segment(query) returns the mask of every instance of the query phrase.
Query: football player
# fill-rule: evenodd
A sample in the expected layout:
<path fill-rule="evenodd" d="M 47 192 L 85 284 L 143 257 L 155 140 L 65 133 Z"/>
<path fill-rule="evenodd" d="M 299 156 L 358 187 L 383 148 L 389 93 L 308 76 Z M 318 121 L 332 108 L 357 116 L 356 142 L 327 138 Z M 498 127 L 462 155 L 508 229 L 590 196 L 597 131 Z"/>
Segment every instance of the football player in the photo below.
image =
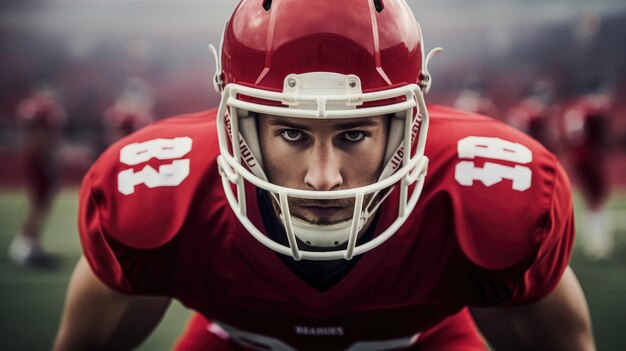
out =
<path fill-rule="evenodd" d="M 31 96 L 21 101 L 17 106 L 16 117 L 23 130 L 23 159 L 26 187 L 29 198 L 29 205 L 27 214 L 21 230 L 14 238 L 9 246 L 8 257 L 15 264 L 37 268 L 53 268 L 57 261 L 56 257 L 43 249 L 41 242 L 43 226 L 56 192 L 61 171 L 60 146 L 61 129 L 65 118 L 65 110 L 59 101 L 55 90 L 50 87 L 40 87 Z"/>
<path fill-rule="evenodd" d="M 569 182 L 555 157 L 533 139 L 493 119 L 424 104 L 431 81 L 426 65 L 439 48 L 426 55 L 420 29 L 405 0 L 241 1 L 225 26 L 214 83 L 222 98 L 219 108 L 158 122 L 132 135 L 105 152 L 84 178 L 80 198 L 79 226 L 84 253 L 71 279 L 65 308 L 55 346 L 57 350 L 94 348 L 115 349 L 137 346 L 158 321 L 172 298 L 197 311 L 176 347 L 181 350 L 373 350 L 402 349 L 439 350 L 484 350 L 486 346 L 470 315 L 471 306 L 492 345 L 505 349 L 594 350 L 587 305 L 579 285 L 568 264 L 575 230 Z"/>
<path fill-rule="evenodd" d="M 476 76 L 471 76 L 465 79 L 462 90 L 459 93 L 453 104 L 454 107 L 463 111 L 481 114 L 495 118 L 499 118 L 499 109 L 486 92 L 484 82 Z"/>
<path fill-rule="evenodd" d="M 563 108 L 562 119 L 564 133 L 563 144 L 578 187 L 585 203 L 585 208 L 582 212 L 585 226 L 581 232 L 581 242 L 584 254 L 592 260 L 602 260 L 611 258 L 614 245 L 614 240 L 610 216 L 606 211 L 605 207 L 610 191 L 607 168 L 609 145 L 609 138 L 610 112 L 613 100 L 599 77 L 589 72 L 584 72 L 577 77 L 576 88 L 578 95 Z"/>
<path fill-rule="evenodd" d="M 557 142 L 559 137 L 558 114 L 559 112 L 557 106 L 552 102 L 554 97 L 554 91 L 550 82 L 546 81 L 539 81 L 532 84 L 526 97 L 520 101 L 507 112 L 506 119 L 509 124 L 526 133 L 540 142 L 547 148 L 553 152 L 556 152 Z"/>
<path fill-rule="evenodd" d="M 115 102 L 105 110 L 103 121 L 104 129 L 103 143 L 107 146 L 149 124 L 153 121 L 152 107 L 154 102 L 153 92 L 149 84 L 139 77 L 131 77 L 127 81 L 122 92 Z"/>

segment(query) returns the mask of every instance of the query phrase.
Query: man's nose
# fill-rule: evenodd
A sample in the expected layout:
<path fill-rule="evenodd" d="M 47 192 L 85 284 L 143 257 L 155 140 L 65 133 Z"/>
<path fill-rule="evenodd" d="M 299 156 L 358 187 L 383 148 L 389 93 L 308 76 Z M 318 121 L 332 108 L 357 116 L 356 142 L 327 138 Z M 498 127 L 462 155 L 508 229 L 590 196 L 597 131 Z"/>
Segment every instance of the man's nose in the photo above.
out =
<path fill-rule="evenodd" d="M 325 191 L 332 190 L 338 187 L 343 183 L 343 179 L 341 175 L 340 168 L 341 164 L 339 156 L 332 145 L 315 145 L 311 151 L 309 156 L 307 173 L 304 180 L 308 187 L 314 188 L 312 190 Z"/>

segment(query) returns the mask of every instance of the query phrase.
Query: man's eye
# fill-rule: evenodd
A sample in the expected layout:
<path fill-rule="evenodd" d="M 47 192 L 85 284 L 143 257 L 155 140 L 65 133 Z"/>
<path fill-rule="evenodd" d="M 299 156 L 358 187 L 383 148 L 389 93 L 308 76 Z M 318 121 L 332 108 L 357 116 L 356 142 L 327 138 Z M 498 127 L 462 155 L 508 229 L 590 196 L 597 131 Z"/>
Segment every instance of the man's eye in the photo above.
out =
<path fill-rule="evenodd" d="M 362 140 L 365 136 L 365 134 L 363 132 L 359 131 L 348 131 L 344 133 L 344 136 L 346 140 L 352 142 L 356 142 Z"/>
<path fill-rule="evenodd" d="M 290 142 L 295 142 L 303 140 L 304 137 L 302 132 L 298 130 L 290 129 L 289 130 L 285 130 L 281 132 L 281 136 L 286 140 Z"/>

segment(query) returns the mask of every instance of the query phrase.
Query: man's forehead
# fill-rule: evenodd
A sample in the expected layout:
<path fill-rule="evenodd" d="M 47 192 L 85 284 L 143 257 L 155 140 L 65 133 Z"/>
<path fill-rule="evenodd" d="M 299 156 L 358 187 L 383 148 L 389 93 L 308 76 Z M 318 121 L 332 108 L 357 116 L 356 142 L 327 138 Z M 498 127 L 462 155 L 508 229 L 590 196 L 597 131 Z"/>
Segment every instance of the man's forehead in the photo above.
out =
<path fill-rule="evenodd" d="M 353 118 L 329 119 L 298 118 L 273 115 L 260 114 L 260 117 L 263 118 L 263 123 L 272 126 L 286 126 L 301 129 L 309 129 L 317 127 L 330 127 L 334 129 L 346 129 L 362 127 L 370 127 L 383 126 L 386 116 L 373 116 Z"/>

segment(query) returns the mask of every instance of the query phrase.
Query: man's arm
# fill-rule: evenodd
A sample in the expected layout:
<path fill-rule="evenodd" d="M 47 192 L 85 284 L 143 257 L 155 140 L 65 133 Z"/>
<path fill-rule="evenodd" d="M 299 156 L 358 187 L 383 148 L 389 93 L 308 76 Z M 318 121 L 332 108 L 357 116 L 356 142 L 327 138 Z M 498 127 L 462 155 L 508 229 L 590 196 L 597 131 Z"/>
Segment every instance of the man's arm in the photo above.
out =
<path fill-rule="evenodd" d="M 501 308 L 473 308 L 472 313 L 476 322 L 483 333 L 496 350 L 553 350 L 590 351 L 595 350 L 590 317 L 587 303 L 580 285 L 572 270 L 568 266 L 554 291 L 540 301 L 524 306 Z"/>
<path fill-rule="evenodd" d="M 64 310 L 54 346 L 54 350 L 58 351 L 65 350 L 129 349 L 139 344 L 150 333 L 160 320 L 169 305 L 170 298 L 154 297 L 130 296 L 121 294 L 104 285 L 94 274 L 83 256 L 75 268 L 68 287 Z"/>

